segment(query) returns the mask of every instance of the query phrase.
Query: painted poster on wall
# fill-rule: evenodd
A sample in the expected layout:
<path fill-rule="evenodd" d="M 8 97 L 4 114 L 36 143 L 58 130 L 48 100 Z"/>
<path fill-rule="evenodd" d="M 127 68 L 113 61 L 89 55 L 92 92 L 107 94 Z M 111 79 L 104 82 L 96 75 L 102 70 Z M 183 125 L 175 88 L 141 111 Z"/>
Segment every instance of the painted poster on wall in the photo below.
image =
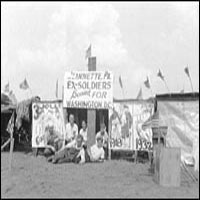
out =
<path fill-rule="evenodd" d="M 109 111 L 109 115 L 110 135 L 110 142 L 109 144 L 111 149 L 131 150 L 133 148 L 132 145 L 133 127 L 132 106 L 131 104 L 115 103 L 113 109 Z"/>
<path fill-rule="evenodd" d="M 124 102 L 115 102 L 112 110 L 109 111 L 110 138 L 110 142 L 109 144 L 111 149 L 116 150 L 129 150 L 148 151 L 152 151 L 152 132 L 151 125 L 149 122 L 153 114 L 154 110 L 154 105 L 152 102 L 144 101 L 133 101 L 128 103 Z"/>
<path fill-rule="evenodd" d="M 32 104 L 32 147 L 37 148 L 43 148 L 47 145 L 49 145 L 49 142 L 55 139 L 60 139 L 58 140 L 64 141 L 65 137 L 65 129 L 64 122 L 63 109 L 62 102 L 36 102 Z"/>
<path fill-rule="evenodd" d="M 70 72 L 66 72 L 64 78 L 64 91 L 63 106 L 66 107 L 76 108 L 105 109 L 111 109 L 113 106 L 113 75 L 111 72 L 107 71 L 72 71 Z"/>
<path fill-rule="evenodd" d="M 153 146 L 152 143 L 152 135 L 151 120 L 154 110 L 154 105 L 152 102 L 144 101 L 137 101 L 139 102 L 134 102 L 133 107 L 133 129 L 134 141 L 133 139 L 134 145 L 133 143 L 134 150 L 143 151 L 152 151 Z"/>

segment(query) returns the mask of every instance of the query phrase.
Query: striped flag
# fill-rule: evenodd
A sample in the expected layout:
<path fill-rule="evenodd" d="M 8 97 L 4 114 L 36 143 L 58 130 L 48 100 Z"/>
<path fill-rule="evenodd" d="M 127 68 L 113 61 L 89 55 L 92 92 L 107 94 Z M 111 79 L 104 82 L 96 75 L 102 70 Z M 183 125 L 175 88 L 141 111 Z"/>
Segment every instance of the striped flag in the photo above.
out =
<path fill-rule="evenodd" d="M 90 45 L 86 51 L 85 59 L 89 58 L 90 56 L 91 58 L 91 43 Z"/>
<path fill-rule="evenodd" d="M 21 89 L 25 90 L 29 88 L 28 81 L 27 83 L 26 77 L 23 82 L 19 85 L 20 89 Z"/>
<path fill-rule="evenodd" d="M 161 72 L 159 68 L 159 71 L 157 75 L 159 77 L 163 80 L 164 80 L 164 77 Z"/>
<path fill-rule="evenodd" d="M 123 88 L 123 86 L 121 76 L 119 76 L 119 83 L 121 88 Z"/>
<path fill-rule="evenodd" d="M 13 134 L 14 126 L 14 112 L 13 112 L 11 117 L 8 123 L 6 131 L 11 134 Z"/>
<path fill-rule="evenodd" d="M 147 79 L 148 80 L 144 81 L 144 85 L 149 89 L 150 89 L 150 84 L 148 76 L 147 75 Z"/>
<path fill-rule="evenodd" d="M 4 90 L 4 92 L 7 93 L 9 93 L 10 89 L 9 88 L 9 82 L 5 85 Z"/>
<path fill-rule="evenodd" d="M 189 70 L 188 66 L 187 68 L 186 66 L 184 70 L 188 77 L 190 77 Z"/>

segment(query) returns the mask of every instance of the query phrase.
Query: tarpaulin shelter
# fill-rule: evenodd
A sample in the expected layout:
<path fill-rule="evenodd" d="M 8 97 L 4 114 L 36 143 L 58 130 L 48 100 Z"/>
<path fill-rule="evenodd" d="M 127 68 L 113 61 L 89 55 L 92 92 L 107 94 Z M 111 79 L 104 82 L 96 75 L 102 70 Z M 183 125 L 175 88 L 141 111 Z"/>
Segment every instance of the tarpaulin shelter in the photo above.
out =
<path fill-rule="evenodd" d="M 16 106 L 16 101 L 13 101 L 12 98 L 11 98 L 7 95 L 3 93 L 1 93 L 1 144 L 2 144 L 10 137 L 9 134 L 7 130 L 8 123 L 13 113 L 14 114 L 15 114 L 16 108 L 17 104 Z"/>
<path fill-rule="evenodd" d="M 157 104 L 157 108 L 159 113 L 159 121 L 164 125 L 168 126 L 168 131 L 166 140 L 167 144 L 166 143 L 167 147 L 181 147 L 181 160 L 190 165 L 194 165 L 196 170 L 199 170 L 199 93 L 182 93 L 184 94 L 177 93 L 172 94 L 168 94 L 156 95 Z"/>

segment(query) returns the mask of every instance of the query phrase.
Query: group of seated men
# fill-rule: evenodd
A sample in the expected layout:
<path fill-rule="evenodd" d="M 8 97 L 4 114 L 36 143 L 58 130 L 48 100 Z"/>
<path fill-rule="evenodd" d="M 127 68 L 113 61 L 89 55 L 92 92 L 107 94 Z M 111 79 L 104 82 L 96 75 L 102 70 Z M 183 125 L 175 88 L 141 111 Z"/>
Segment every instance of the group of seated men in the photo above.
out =
<path fill-rule="evenodd" d="M 44 151 L 44 153 L 47 158 L 48 162 L 57 163 L 72 162 L 81 164 L 87 162 L 100 162 L 104 161 L 105 157 L 105 151 L 107 157 L 108 143 L 108 134 L 107 134 L 105 125 L 103 122 L 100 126 L 100 130 L 96 135 L 96 139 L 95 144 L 94 144 L 90 147 L 87 146 L 87 125 L 86 121 L 82 120 L 82 127 L 78 133 L 78 127 L 76 123 L 74 121 L 74 115 L 70 114 L 69 119 L 69 123 L 66 124 L 66 130 L 65 145 L 63 145 L 63 141 L 53 136 L 53 130 L 49 130 L 50 139 L 49 137 L 47 145 Z"/>

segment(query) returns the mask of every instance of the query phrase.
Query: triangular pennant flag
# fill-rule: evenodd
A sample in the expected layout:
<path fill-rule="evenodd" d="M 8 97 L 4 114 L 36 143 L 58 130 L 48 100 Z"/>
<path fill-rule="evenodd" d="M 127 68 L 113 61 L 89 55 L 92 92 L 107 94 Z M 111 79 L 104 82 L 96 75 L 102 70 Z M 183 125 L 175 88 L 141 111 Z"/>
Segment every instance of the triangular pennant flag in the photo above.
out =
<path fill-rule="evenodd" d="M 91 43 L 90 45 L 86 51 L 85 59 L 89 58 L 90 56 L 91 58 Z"/>
<path fill-rule="evenodd" d="M 27 83 L 26 77 L 23 82 L 19 85 L 20 89 L 24 89 L 25 90 L 29 88 L 28 81 Z"/>
<path fill-rule="evenodd" d="M 148 76 L 146 81 L 144 81 L 144 85 L 149 89 L 150 89 L 150 84 Z"/>
<path fill-rule="evenodd" d="M 136 98 L 136 99 L 140 100 L 143 99 L 142 90 L 142 88 L 140 88 L 139 92 Z"/>
<path fill-rule="evenodd" d="M 159 71 L 157 75 L 159 77 L 163 80 L 164 80 L 164 77 L 161 72 L 159 68 Z"/>
<path fill-rule="evenodd" d="M 188 77 L 190 77 L 189 70 L 188 66 L 187 68 L 186 66 L 184 70 Z"/>

